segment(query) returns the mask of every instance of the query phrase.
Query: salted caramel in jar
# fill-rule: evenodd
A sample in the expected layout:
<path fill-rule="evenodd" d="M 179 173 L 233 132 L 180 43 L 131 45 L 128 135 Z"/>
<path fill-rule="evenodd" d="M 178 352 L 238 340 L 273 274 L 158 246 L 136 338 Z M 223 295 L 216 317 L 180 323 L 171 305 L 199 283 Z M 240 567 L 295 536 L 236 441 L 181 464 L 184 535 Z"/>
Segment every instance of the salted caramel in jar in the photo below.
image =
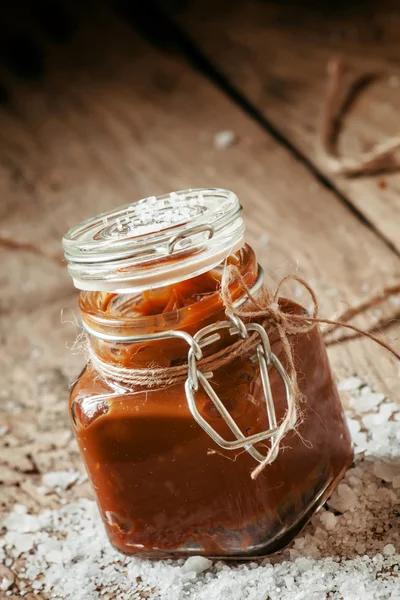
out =
<path fill-rule="evenodd" d="M 80 289 L 79 305 L 86 336 L 87 364 L 69 395 L 71 421 L 110 541 L 121 552 L 155 558 L 200 555 L 225 558 L 249 558 L 274 553 L 289 543 L 326 499 L 352 460 L 351 442 L 319 329 L 316 325 L 306 332 L 288 335 L 301 399 L 293 397 L 289 365 L 279 329 L 255 308 L 265 295 L 263 272 L 252 249 L 246 244 L 240 203 L 234 193 L 220 189 L 197 189 L 148 198 L 87 220 L 69 231 L 62 241 L 74 285 Z M 302 308 L 289 300 L 279 299 L 280 310 L 288 314 L 304 314 Z M 231 267 L 238 275 L 224 280 L 224 270 Z M 257 465 L 265 467 L 254 477 Z"/>

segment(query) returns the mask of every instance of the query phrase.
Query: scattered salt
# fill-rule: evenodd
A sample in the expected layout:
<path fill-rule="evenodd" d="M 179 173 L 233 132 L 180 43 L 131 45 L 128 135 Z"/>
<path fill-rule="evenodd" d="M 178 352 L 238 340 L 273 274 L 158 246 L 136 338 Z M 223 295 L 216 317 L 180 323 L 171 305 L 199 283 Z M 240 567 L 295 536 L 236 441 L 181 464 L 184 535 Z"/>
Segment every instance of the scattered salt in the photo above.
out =
<path fill-rule="evenodd" d="M 13 583 L 14 582 L 10 580 L 5 577 L 4 576 L 0 583 L 0 590 L 2 590 L 4 591 L 9 589 Z"/>
<path fill-rule="evenodd" d="M 384 394 L 374 393 L 370 393 L 368 394 L 362 394 L 358 397 L 351 399 L 351 403 L 355 410 L 359 412 L 367 412 L 376 409 L 379 405 L 385 398 Z"/>
<path fill-rule="evenodd" d="M 29 552 L 33 548 L 34 542 L 34 538 L 32 535 L 28 534 L 11 531 L 5 535 L 5 539 L 6 545 L 8 545 L 13 549 L 12 553 L 14 557 L 19 557 L 23 553 Z"/>
<path fill-rule="evenodd" d="M 350 433 L 352 436 L 352 437 L 360 431 L 360 424 L 358 420 L 347 417 L 347 423 Z"/>
<path fill-rule="evenodd" d="M 400 476 L 400 460 L 398 461 L 392 462 L 378 461 L 374 462 L 373 468 L 373 472 L 375 476 L 384 481 L 389 482 L 394 482 L 395 478 Z"/>
<path fill-rule="evenodd" d="M 193 573 L 199 574 L 208 569 L 212 566 L 212 561 L 204 557 L 200 556 L 192 556 L 187 559 L 181 568 L 181 573 L 195 572 Z"/>
<path fill-rule="evenodd" d="M 326 530 L 331 531 L 336 527 L 337 522 L 337 518 L 332 512 L 328 511 L 323 511 L 320 516 L 320 519 L 324 526 L 325 526 Z"/>
<path fill-rule="evenodd" d="M 262 233 L 259 239 L 259 245 L 262 246 L 267 246 L 270 242 L 270 237 L 268 234 L 264 233 Z"/>
<path fill-rule="evenodd" d="M 233 146 L 236 141 L 236 134 L 231 130 L 224 130 L 215 134 L 214 139 L 214 144 L 215 148 L 220 149 L 225 149 Z"/>
<path fill-rule="evenodd" d="M 70 471 L 64 471 L 50 472 L 43 475 L 42 480 L 43 486 L 47 488 L 51 488 L 57 490 L 65 490 L 72 486 L 80 477 L 80 473 L 76 471 Z"/>
<path fill-rule="evenodd" d="M 354 491 L 345 483 L 339 483 L 337 490 L 337 493 L 340 499 L 342 510 L 346 511 L 347 510 L 351 510 L 355 508 L 357 504 L 357 497 Z"/>
<path fill-rule="evenodd" d="M 391 544 L 387 544 L 383 549 L 383 553 L 387 556 L 392 556 L 396 554 L 396 550 L 394 546 Z"/>
<path fill-rule="evenodd" d="M 8 432 L 8 428 L 4 426 L 0 426 L 0 437 L 2 437 Z"/>
<path fill-rule="evenodd" d="M 356 377 L 352 377 L 343 380 L 339 382 L 338 387 L 339 391 L 349 391 L 358 390 L 363 384 L 362 380 Z"/>
<path fill-rule="evenodd" d="M 355 545 L 355 549 L 357 553 L 362 555 L 363 554 L 366 552 L 366 548 L 365 544 L 361 542 L 357 542 Z"/>
<path fill-rule="evenodd" d="M 399 489 L 400 487 L 400 475 L 396 475 L 392 481 L 392 484 L 394 489 Z"/>
<path fill-rule="evenodd" d="M 106 597 L 121 600 L 188 600 L 265 600 L 324 600 L 328 598 L 352 600 L 400 600 L 398 592 L 398 574 L 400 539 L 398 524 L 400 474 L 397 469 L 400 462 L 400 442 L 398 421 L 387 419 L 395 411 L 388 401 L 382 401 L 372 414 L 364 414 L 361 421 L 354 410 L 347 416 L 353 438 L 364 445 L 364 453 L 356 455 L 355 464 L 347 473 L 327 504 L 339 514 L 323 509 L 281 555 L 250 563 L 226 563 L 196 556 L 180 561 L 163 560 L 153 562 L 118 554 L 109 543 L 94 502 L 84 499 L 53 510 L 48 509 L 35 516 L 30 514 L 24 505 L 17 505 L 2 523 L 6 534 L 0 540 L 0 560 L 13 571 L 22 597 L 28 590 L 56 600 L 98 600 Z M 42 480 L 46 489 L 63 489 L 79 481 L 79 474 L 70 471 L 50 474 Z M 357 377 L 343 386 L 354 399 L 374 393 Z M 15 593 L 6 588 L 3 595 Z"/>

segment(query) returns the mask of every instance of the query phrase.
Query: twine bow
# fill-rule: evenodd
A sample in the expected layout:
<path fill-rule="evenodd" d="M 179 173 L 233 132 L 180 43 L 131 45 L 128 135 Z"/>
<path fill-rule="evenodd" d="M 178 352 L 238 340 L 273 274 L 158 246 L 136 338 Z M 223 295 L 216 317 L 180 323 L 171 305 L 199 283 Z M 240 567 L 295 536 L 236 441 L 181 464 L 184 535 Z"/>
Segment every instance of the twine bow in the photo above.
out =
<path fill-rule="evenodd" d="M 226 264 L 223 273 L 220 292 L 223 303 L 229 310 L 239 317 L 249 319 L 263 319 L 264 328 L 268 323 L 275 327 L 281 341 L 286 360 L 286 366 L 291 382 L 291 391 L 294 401 L 292 405 L 287 411 L 265 459 L 252 472 L 251 476 L 254 480 L 267 465 L 271 464 L 283 438 L 292 427 L 294 413 L 301 414 L 299 407 L 302 397 L 298 384 L 297 372 L 295 366 L 293 349 L 289 339 L 290 335 L 304 334 L 310 331 L 319 323 L 329 325 L 328 334 L 340 327 L 344 327 L 372 340 L 387 350 L 399 360 L 400 356 L 390 345 L 368 332 L 346 322 L 327 319 L 318 316 L 318 301 L 314 291 L 306 281 L 300 277 L 292 274 L 284 277 L 279 282 L 274 292 L 264 287 L 261 299 L 254 297 L 243 279 L 238 268 L 234 265 Z M 281 309 L 279 301 L 282 286 L 290 281 L 297 281 L 309 294 L 312 301 L 312 309 L 310 314 L 297 314 L 289 313 Z M 244 308 L 235 308 L 230 292 L 231 284 L 237 280 L 243 288 L 252 305 L 246 303 Z M 354 310 L 345 312 L 345 319 L 351 318 L 360 311 Z M 367 309 L 378 302 L 375 297 L 365 304 L 363 308 Z M 378 298 L 382 299 L 382 294 Z M 397 287 L 393 290 L 398 291 Z M 388 293 L 384 297 L 388 297 Z"/>

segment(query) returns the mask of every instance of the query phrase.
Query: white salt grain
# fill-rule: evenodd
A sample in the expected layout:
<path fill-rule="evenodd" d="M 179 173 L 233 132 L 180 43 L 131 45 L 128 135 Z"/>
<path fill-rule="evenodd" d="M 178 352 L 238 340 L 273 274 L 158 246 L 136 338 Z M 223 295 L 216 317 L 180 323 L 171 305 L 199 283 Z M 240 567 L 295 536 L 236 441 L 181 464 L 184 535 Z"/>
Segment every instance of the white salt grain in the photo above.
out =
<path fill-rule="evenodd" d="M 344 483 L 339 483 L 337 490 L 344 510 L 351 510 L 355 508 L 357 504 L 357 497 L 355 493 L 348 485 Z"/>
<path fill-rule="evenodd" d="M 259 242 L 260 246 L 267 246 L 270 242 L 270 237 L 268 234 L 264 233 L 260 235 Z"/>
<path fill-rule="evenodd" d="M 374 393 L 368 394 L 362 394 L 356 398 L 352 398 L 351 403 L 354 408 L 357 412 L 367 412 L 376 409 L 379 405 L 385 398 L 384 394 Z"/>
<path fill-rule="evenodd" d="M 43 475 L 42 480 L 43 486 L 57 490 L 66 490 L 77 481 L 80 477 L 80 473 L 76 471 L 58 471 L 56 472 L 50 472 Z"/>
<path fill-rule="evenodd" d="M 325 511 L 321 513 L 320 517 L 321 521 L 326 529 L 326 530 L 331 531 L 335 529 L 337 522 L 337 518 L 332 512 L 328 511 Z"/>
<path fill-rule="evenodd" d="M 384 546 L 383 550 L 383 554 L 384 554 L 387 556 L 393 556 L 396 554 L 396 550 L 394 546 L 392 544 L 388 544 Z"/>
<path fill-rule="evenodd" d="M 19 557 L 23 553 L 29 552 L 33 547 L 34 543 L 34 539 L 32 535 L 28 534 L 15 532 L 11 531 L 6 534 L 5 537 L 6 544 L 13 548 L 12 556 Z"/>
<path fill-rule="evenodd" d="M 392 482 L 392 485 L 394 489 L 399 489 L 400 487 L 400 475 L 395 476 Z"/>
<path fill-rule="evenodd" d="M 215 134 L 214 139 L 214 144 L 215 148 L 220 149 L 225 149 L 233 146 L 236 141 L 236 137 L 235 133 L 231 130 L 224 130 Z"/>
<path fill-rule="evenodd" d="M 40 522 L 36 516 L 26 514 L 21 510 L 27 508 L 20 505 L 16 505 L 13 512 L 4 520 L 3 525 L 10 531 L 23 533 L 34 532 L 40 530 Z"/>
<path fill-rule="evenodd" d="M 343 380 L 339 382 L 338 387 L 339 391 L 351 391 L 358 390 L 363 384 L 362 380 L 356 377 L 352 377 Z"/>
<path fill-rule="evenodd" d="M 182 573 L 194 572 L 195 574 L 199 574 L 208 569 L 212 566 L 212 561 L 204 557 L 200 556 L 192 556 L 187 559 L 181 568 Z"/>
<path fill-rule="evenodd" d="M 0 590 L 2 590 L 4 591 L 9 589 L 13 583 L 14 582 L 10 580 L 5 577 L 4 576 L 0 583 Z"/>
<path fill-rule="evenodd" d="M 355 549 L 358 554 L 362 555 L 366 552 L 366 548 L 365 544 L 361 542 L 357 542 L 355 545 Z"/>
<path fill-rule="evenodd" d="M 358 420 L 350 418 L 347 418 L 347 423 L 350 433 L 352 436 L 352 437 L 360 431 L 360 424 Z"/>

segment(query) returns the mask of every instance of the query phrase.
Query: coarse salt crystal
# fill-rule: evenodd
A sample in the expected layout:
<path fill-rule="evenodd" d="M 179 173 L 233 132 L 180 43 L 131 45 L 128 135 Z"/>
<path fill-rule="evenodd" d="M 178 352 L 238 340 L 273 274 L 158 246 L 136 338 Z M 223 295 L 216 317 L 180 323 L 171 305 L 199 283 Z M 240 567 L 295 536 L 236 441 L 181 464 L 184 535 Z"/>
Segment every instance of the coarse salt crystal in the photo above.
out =
<path fill-rule="evenodd" d="M 30 551 L 33 547 L 33 537 L 31 534 L 15 532 L 12 531 L 5 534 L 5 542 L 15 549 L 13 554 L 17 557 L 21 555 L 22 553 Z"/>
<path fill-rule="evenodd" d="M 394 489 L 399 489 L 400 487 L 400 475 L 397 476 L 393 478 L 392 484 Z"/>
<path fill-rule="evenodd" d="M 19 512 L 14 507 L 14 511 L 4 520 L 2 524 L 10 531 L 22 533 L 34 532 L 39 530 L 41 525 L 39 519 L 35 516 Z"/>
<path fill-rule="evenodd" d="M 356 377 L 352 377 L 343 380 L 339 382 L 338 387 L 339 391 L 351 391 L 358 390 L 363 384 L 362 380 Z"/>
<path fill-rule="evenodd" d="M 393 544 L 389 544 L 385 545 L 382 551 L 386 556 L 392 556 L 396 554 L 396 550 Z"/>
<path fill-rule="evenodd" d="M 297 567 L 300 572 L 304 572 L 310 569 L 312 569 L 311 568 L 313 564 L 311 560 L 305 557 L 301 557 L 301 558 L 296 559 L 295 563 Z"/>
<path fill-rule="evenodd" d="M 53 472 L 50 472 L 43 475 L 42 480 L 43 485 L 48 488 L 64 490 L 68 489 L 72 485 L 79 479 L 80 473 L 76 471 L 57 471 Z"/>
<path fill-rule="evenodd" d="M 354 491 L 346 484 L 342 482 L 338 486 L 337 490 L 333 493 L 331 497 L 328 501 L 328 505 L 342 513 L 352 510 L 354 510 L 357 505 L 357 497 Z"/>
<path fill-rule="evenodd" d="M 350 433 L 352 436 L 356 434 L 360 431 L 360 425 L 359 421 L 355 419 L 347 418 L 346 420 Z"/>
<path fill-rule="evenodd" d="M 204 557 L 200 556 L 192 556 L 187 559 L 181 568 L 181 572 L 185 574 L 186 573 L 193 572 L 199 574 L 208 569 L 212 566 L 212 561 Z"/>
<path fill-rule="evenodd" d="M 366 548 L 365 544 L 361 542 L 357 542 L 355 546 L 355 549 L 358 554 L 363 554 L 366 552 Z"/>
<path fill-rule="evenodd" d="M 265 246 L 269 244 L 270 242 L 270 237 L 268 234 L 264 233 L 260 236 L 259 240 L 259 244 L 262 246 Z"/>
<path fill-rule="evenodd" d="M 4 591 L 9 589 L 13 583 L 13 581 L 8 579 L 5 577 L 3 577 L 0 583 L 0 590 L 2 590 Z"/>
<path fill-rule="evenodd" d="M 13 508 L 13 512 L 19 515 L 27 514 L 28 510 L 28 508 L 24 505 L 18 503 L 16 504 L 15 504 Z"/>
<path fill-rule="evenodd" d="M 219 132 L 215 134 L 214 139 L 214 144 L 215 148 L 220 149 L 224 149 L 233 146 L 236 141 L 236 137 L 235 133 L 231 130 L 225 130 Z"/>
<path fill-rule="evenodd" d="M 351 401 L 352 406 L 359 412 L 366 412 L 377 408 L 379 405 L 385 398 L 384 394 L 376 393 L 371 393 L 369 394 L 363 394 L 356 398 L 352 398 Z"/>
<path fill-rule="evenodd" d="M 375 476 L 384 481 L 388 482 L 392 482 L 400 473 L 400 462 L 395 462 L 391 463 L 383 461 L 375 461 L 373 468 L 373 472 Z"/>
<path fill-rule="evenodd" d="M 326 529 L 326 530 L 331 531 L 336 527 L 337 522 L 337 518 L 332 512 L 328 511 L 325 511 L 321 513 L 320 518 L 322 523 Z"/>
<path fill-rule="evenodd" d="M 360 395 L 368 395 L 372 393 L 371 387 L 368 385 L 364 385 L 359 391 Z"/>
<path fill-rule="evenodd" d="M 397 411 L 399 406 L 398 403 L 388 402 L 386 402 L 379 407 L 379 414 L 386 420 L 387 420 Z"/>

